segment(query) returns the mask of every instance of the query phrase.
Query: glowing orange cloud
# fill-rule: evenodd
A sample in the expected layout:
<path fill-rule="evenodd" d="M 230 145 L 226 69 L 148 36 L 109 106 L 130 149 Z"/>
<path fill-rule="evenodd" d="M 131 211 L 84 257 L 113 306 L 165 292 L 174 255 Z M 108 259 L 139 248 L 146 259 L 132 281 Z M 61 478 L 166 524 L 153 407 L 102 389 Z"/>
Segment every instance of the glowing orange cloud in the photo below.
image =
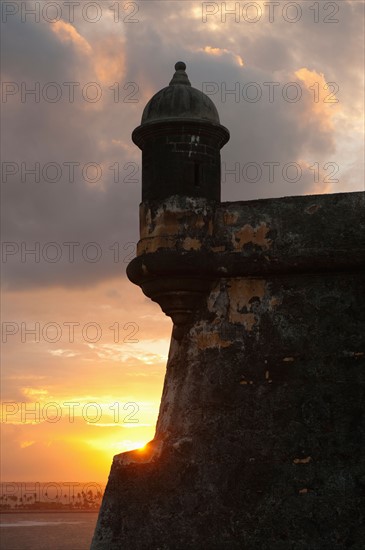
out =
<path fill-rule="evenodd" d="M 216 56 L 220 56 L 224 54 L 228 54 L 233 56 L 237 62 L 239 66 L 243 67 L 245 65 L 241 56 L 225 48 L 220 48 L 208 46 L 203 47 L 205 48 L 200 48 L 200 51 L 204 51 L 210 55 Z"/>
<path fill-rule="evenodd" d="M 51 28 L 57 36 L 63 42 L 69 42 L 73 44 L 79 53 L 88 56 L 92 69 L 100 83 L 106 85 L 111 85 L 115 82 L 120 82 L 124 72 L 125 61 L 122 53 L 123 49 L 123 39 L 119 36 L 105 36 L 93 41 L 92 46 L 85 37 L 81 35 L 78 31 L 72 24 L 61 21 L 57 21 Z M 117 57 L 115 54 L 116 48 L 118 52 Z"/>

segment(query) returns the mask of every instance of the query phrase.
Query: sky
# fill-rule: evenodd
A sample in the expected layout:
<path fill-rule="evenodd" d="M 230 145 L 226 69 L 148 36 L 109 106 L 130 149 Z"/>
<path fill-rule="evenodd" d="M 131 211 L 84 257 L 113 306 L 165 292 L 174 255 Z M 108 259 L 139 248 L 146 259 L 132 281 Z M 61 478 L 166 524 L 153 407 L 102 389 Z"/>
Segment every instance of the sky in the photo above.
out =
<path fill-rule="evenodd" d="M 222 124 L 230 130 L 230 141 L 222 150 L 222 201 L 230 201 L 309 194 L 363 191 L 363 77 L 364 3 L 360 0 L 276 2 L 116 1 L 80 2 L 2 2 L 1 26 L 2 118 L 2 343 L 1 366 L 2 404 L 2 481 L 106 481 L 113 455 L 142 446 L 153 437 L 162 390 L 172 325 L 170 319 L 126 278 L 126 267 L 134 255 L 139 236 L 138 206 L 141 199 L 141 153 L 131 140 L 132 130 L 139 125 L 146 101 L 170 82 L 176 61 L 185 61 L 191 84 L 209 95 L 217 107 Z"/>

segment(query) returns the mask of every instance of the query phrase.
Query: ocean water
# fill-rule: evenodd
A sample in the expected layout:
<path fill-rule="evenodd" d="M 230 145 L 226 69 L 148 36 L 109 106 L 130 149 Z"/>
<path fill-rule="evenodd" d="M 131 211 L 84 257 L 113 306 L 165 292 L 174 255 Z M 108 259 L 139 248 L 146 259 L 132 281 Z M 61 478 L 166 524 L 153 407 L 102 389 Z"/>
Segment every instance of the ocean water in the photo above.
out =
<path fill-rule="evenodd" d="M 97 520 L 98 512 L 76 512 L 66 513 L 54 512 L 50 513 L 38 512 L 30 513 L 18 513 L 0 514 L 0 550 L 89 550 Z"/>

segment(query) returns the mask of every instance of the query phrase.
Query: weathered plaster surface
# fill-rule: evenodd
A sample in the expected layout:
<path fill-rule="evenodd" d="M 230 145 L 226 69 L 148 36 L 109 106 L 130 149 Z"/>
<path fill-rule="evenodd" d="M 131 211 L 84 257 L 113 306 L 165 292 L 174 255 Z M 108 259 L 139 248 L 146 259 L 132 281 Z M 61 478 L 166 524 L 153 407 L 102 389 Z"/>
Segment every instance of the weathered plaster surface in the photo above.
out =
<path fill-rule="evenodd" d="M 364 239 L 363 194 L 353 194 L 290 198 L 222 204 L 210 213 L 214 224 L 211 236 L 198 227 L 188 236 L 177 224 L 174 229 L 187 246 L 197 239 L 202 245 L 187 251 L 178 248 L 141 254 L 128 273 L 146 285 L 150 276 L 157 284 L 177 278 L 180 284 L 192 289 L 194 278 L 206 281 L 206 290 L 178 338 L 172 337 L 155 437 L 144 454 L 140 450 L 118 455 L 113 463 L 91 550 L 183 550 L 190 549 L 327 550 L 363 547 L 365 473 L 364 428 L 365 376 Z M 236 248 L 232 237 L 241 235 L 240 247 Z"/>

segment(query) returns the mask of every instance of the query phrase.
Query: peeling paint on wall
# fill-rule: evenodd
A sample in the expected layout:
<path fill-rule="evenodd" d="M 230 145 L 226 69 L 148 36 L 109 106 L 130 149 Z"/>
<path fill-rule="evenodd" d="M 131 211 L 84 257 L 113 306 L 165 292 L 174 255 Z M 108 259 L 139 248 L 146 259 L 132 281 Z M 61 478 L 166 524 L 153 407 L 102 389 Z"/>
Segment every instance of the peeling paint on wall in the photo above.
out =
<path fill-rule="evenodd" d="M 216 318 L 216 322 L 212 324 L 206 321 L 202 321 L 195 325 L 190 334 L 190 336 L 196 344 L 197 350 L 204 350 L 212 348 L 226 348 L 232 345 L 234 343 L 230 340 L 225 340 L 220 333 L 218 325 L 220 320 Z"/>
<path fill-rule="evenodd" d="M 176 236 L 161 236 L 159 237 L 151 238 L 147 238 L 140 240 L 137 244 L 137 256 L 146 253 L 150 253 L 155 252 L 159 249 L 163 248 L 172 249 L 176 247 Z"/>

